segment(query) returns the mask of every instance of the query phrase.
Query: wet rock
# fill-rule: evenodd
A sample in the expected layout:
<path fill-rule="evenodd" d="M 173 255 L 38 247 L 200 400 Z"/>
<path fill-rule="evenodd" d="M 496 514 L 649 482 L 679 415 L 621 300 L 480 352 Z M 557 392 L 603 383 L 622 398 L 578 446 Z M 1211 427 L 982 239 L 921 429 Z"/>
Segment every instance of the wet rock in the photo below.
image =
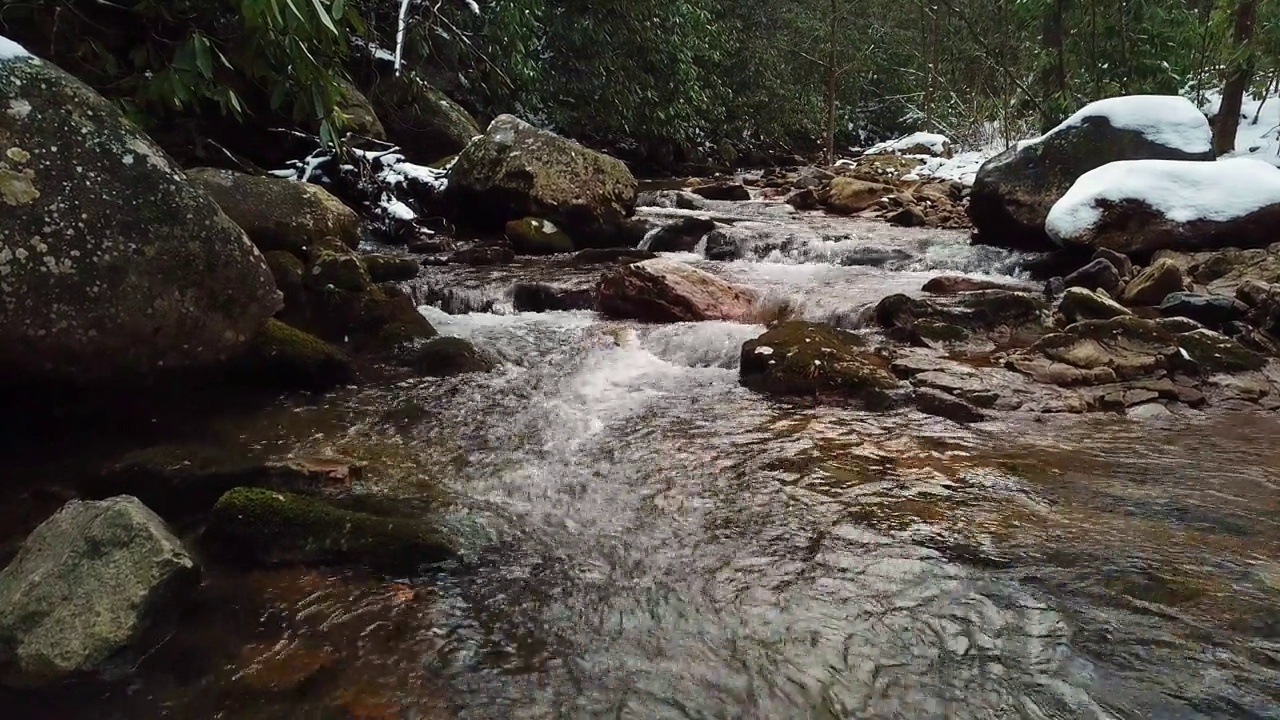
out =
<path fill-rule="evenodd" d="M 1156 260 L 1149 266 L 1140 271 L 1127 285 L 1120 298 L 1123 304 L 1131 306 L 1150 306 L 1159 305 L 1168 294 L 1185 290 L 1188 284 L 1182 268 L 1170 260 L 1161 258 Z"/>
<path fill-rule="evenodd" d="M 243 228 L 253 242 L 264 252 L 279 250 L 305 256 L 308 247 L 330 237 L 335 238 L 348 247 L 355 248 L 360 242 L 360 221 L 357 214 L 322 187 L 313 184 L 272 177 L 256 176 L 229 170 L 210 168 L 195 168 L 186 172 L 191 182 L 210 196 L 236 224 Z"/>
<path fill-rule="evenodd" d="M 349 458 L 332 455 L 293 457 L 265 461 L 248 456 L 242 449 L 198 444 L 169 444 L 150 447 L 128 453 L 105 468 L 100 475 L 85 484 L 84 492 L 93 497 L 108 497 L 121 494 L 133 495 L 167 519 L 176 520 L 209 510 L 224 493 L 233 488 L 247 485 L 310 493 L 343 488 L 363 476 L 364 464 Z"/>
<path fill-rule="evenodd" d="M 761 392 L 797 396 L 832 395 L 858 400 L 872 407 L 883 407 L 889 403 L 889 391 L 897 387 L 898 382 L 888 371 L 888 361 L 863 347 L 862 340 L 857 335 L 825 325 L 798 321 L 789 321 L 776 326 L 757 338 L 743 344 L 740 365 L 740 381 L 745 386 Z"/>
<path fill-rule="evenodd" d="M 572 257 L 574 265 L 625 264 L 653 259 L 657 257 L 656 253 L 648 250 L 625 248 L 596 248 L 579 251 Z"/>
<path fill-rule="evenodd" d="M 431 377 L 445 377 L 468 373 L 488 372 L 496 368 L 496 363 L 490 356 L 476 348 L 469 340 L 453 337 L 438 337 L 427 341 L 421 345 L 406 352 L 401 360 L 401 364 L 412 369 L 420 375 Z"/>
<path fill-rule="evenodd" d="M 1059 312 L 1071 323 L 1083 320 L 1102 320 L 1122 316 L 1133 315 L 1128 309 L 1108 298 L 1082 287 L 1070 287 L 1065 290 L 1059 306 Z"/>
<path fill-rule="evenodd" d="M 668 209 L 699 210 L 705 210 L 710 207 L 706 199 L 684 190 L 659 190 L 642 192 L 637 195 L 636 207 L 652 207 Z"/>
<path fill-rule="evenodd" d="M 452 240 L 445 238 L 421 240 L 409 243 L 406 248 L 409 252 L 417 254 L 438 254 L 452 251 L 454 247 Z"/>
<path fill-rule="evenodd" d="M 975 374 L 943 371 L 927 371 L 916 375 L 911 380 L 912 384 L 918 387 L 934 389 L 962 399 L 978 407 L 991 408 L 995 406 L 1000 397 L 1000 393 L 992 388 L 987 380 Z"/>
<path fill-rule="evenodd" d="M 421 269 L 421 265 L 416 259 L 405 256 L 378 253 L 362 255 L 360 259 L 373 283 L 410 281 L 417 277 Z"/>
<path fill-rule="evenodd" d="M 387 572 L 413 572 L 426 565 L 449 559 L 457 553 L 454 544 L 424 521 L 409 518 L 385 517 L 343 509 L 315 498 L 258 488 L 235 488 L 221 497 L 213 509 L 202 538 L 208 550 L 227 560 L 248 565 L 354 565 Z"/>
<path fill-rule="evenodd" d="M 634 319 L 649 322 L 669 322 L 715 320 L 748 321 L 754 314 L 755 293 L 745 288 L 734 285 L 716 276 L 683 263 L 659 258 L 631 264 L 605 274 L 597 287 L 597 308 L 608 317 Z"/>
<path fill-rule="evenodd" d="M 1220 329 L 1230 323 L 1243 320 L 1249 312 L 1249 307 L 1235 298 L 1223 295 L 1204 295 L 1187 292 L 1174 292 L 1165 297 L 1159 306 L 1160 313 L 1168 318 L 1178 316 L 1192 319 L 1209 328 Z"/>
<path fill-rule="evenodd" d="M 816 210 L 822 205 L 819 196 L 814 187 L 805 187 L 794 192 L 787 196 L 784 201 L 789 205 L 799 211 L 807 211 Z"/>
<path fill-rule="evenodd" d="M 1114 296 L 1121 286 L 1122 280 L 1122 274 L 1110 260 L 1102 258 L 1097 258 L 1064 278 L 1064 284 L 1066 288 L 1079 287 L 1089 290 L 1102 290 L 1110 295 Z"/>
<path fill-rule="evenodd" d="M 1127 278 L 1132 275 L 1134 268 L 1132 261 L 1129 257 L 1123 254 L 1107 248 L 1099 248 L 1093 255 L 1091 260 L 1097 260 L 1101 259 L 1110 262 L 1118 272 L 1121 278 Z"/>
<path fill-rule="evenodd" d="M 312 254 L 314 258 L 307 267 L 303 277 L 305 288 L 314 291 L 335 290 L 357 292 L 368 290 L 372 285 L 372 280 L 360 258 L 350 251 L 340 251 L 322 250 Z"/>
<path fill-rule="evenodd" d="M 484 136 L 470 143 L 458 157 L 452 169 L 446 197 L 463 220 L 483 229 L 526 217 L 540 217 L 551 221 L 584 247 L 607 247 L 613 245 L 622 222 L 634 212 L 638 184 L 628 168 L 620 161 L 549 132 L 538 129 L 510 115 L 501 115 L 491 123 Z"/>
<path fill-rule="evenodd" d="M 1026 354 L 1018 354 L 1006 359 L 1006 367 L 1023 374 L 1041 383 L 1063 387 L 1112 383 L 1117 379 L 1114 371 L 1107 367 L 1083 368 L 1042 357 L 1030 356 Z"/>
<path fill-rule="evenodd" d="M 679 219 L 672 223 L 664 225 L 650 233 L 646 238 L 643 248 L 655 252 L 689 252 L 694 250 L 704 236 L 716 229 L 715 223 L 709 219 L 690 217 Z"/>
<path fill-rule="evenodd" d="M 1050 360 L 1085 370 L 1108 369 L 1121 380 L 1146 377 L 1173 367 L 1181 360 L 1180 350 L 1173 335 L 1152 321 L 1129 316 L 1103 320 L 1088 320 L 1074 323 L 1060 332 L 1044 336 L 1031 347 L 1031 352 L 1040 354 Z"/>
<path fill-rule="evenodd" d="M 859 213 L 867 209 L 884 197 L 893 195 L 896 191 L 892 186 L 846 177 L 837 177 L 831 181 L 822 198 L 828 212 L 847 215 Z"/>
<path fill-rule="evenodd" d="M 574 244 L 572 239 L 552 222 L 537 218 L 524 218 L 507 222 L 504 230 L 506 238 L 510 241 L 515 251 L 521 254 L 541 254 L 570 253 L 574 251 Z"/>
<path fill-rule="evenodd" d="M 985 290 L 998 290 L 1021 291 L 1020 287 L 1014 285 L 964 276 L 944 275 L 932 278 L 923 285 L 922 290 L 927 293 L 941 295 L 956 295 L 961 293 Z"/>
<path fill-rule="evenodd" d="M 917 388 L 911 392 L 910 397 L 911 403 L 923 413 L 948 419 L 960 424 L 967 424 L 981 422 L 987 419 L 983 412 L 969 403 L 945 392 L 931 388 Z"/>
<path fill-rule="evenodd" d="M 447 260 L 448 264 L 459 264 L 475 266 L 482 266 L 506 264 L 515 260 L 515 254 L 510 245 L 480 245 L 455 251 L 449 255 Z"/>
<path fill-rule="evenodd" d="M 419 312 L 411 299 L 393 285 L 370 286 L 366 291 L 350 291 L 329 287 L 307 293 L 305 303 L 300 307 L 286 307 L 279 320 L 354 352 L 379 352 L 392 349 L 408 341 L 433 337 L 438 333 Z"/>
<path fill-rule="evenodd" d="M 244 382 L 277 389 L 321 392 L 354 382 L 359 377 L 352 359 L 336 347 L 310 334 L 292 327 L 273 318 L 255 336 L 248 349 L 233 364 L 234 375 Z"/>
<path fill-rule="evenodd" d="M 1259 354 L 1247 349 L 1235 340 L 1207 329 L 1198 329 L 1177 336 L 1176 341 L 1186 358 L 1204 374 L 1258 370 L 1267 365 L 1267 359 Z"/>
<path fill-rule="evenodd" d="M 1001 290 L 986 290 L 958 294 L 945 303 L 933 300 L 922 300 L 899 294 L 887 297 L 878 304 L 874 312 L 877 323 L 887 330 L 904 331 L 909 334 L 918 332 L 923 320 L 958 327 L 970 332 L 988 333 L 1003 336 L 1008 340 L 1023 336 L 1037 336 L 1042 332 L 1046 318 L 1046 306 L 1043 300 L 1030 294 Z"/>
<path fill-rule="evenodd" d="M 520 283 L 513 287 L 513 308 L 519 312 L 537 312 L 583 310 L 590 310 L 595 308 L 595 289 L 591 287 L 582 288 L 560 287 L 542 283 Z"/>
<path fill-rule="evenodd" d="M 772 241 L 762 227 L 757 224 L 743 224 L 724 227 L 718 227 L 705 236 L 706 242 L 704 253 L 708 260 L 727 261 L 741 259 L 745 257 L 763 244 L 772 242 L 772 246 L 781 247 L 781 242 Z"/>
<path fill-rule="evenodd" d="M 1204 328 L 1203 325 L 1189 318 L 1177 316 L 1171 317 L 1154 318 L 1158 326 L 1175 334 L 1179 334 Z"/>
<path fill-rule="evenodd" d="M 979 169 L 970 196 L 969 213 L 980 242 L 1017 249 L 1052 250 L 1057 247 L 1046 235 L 1044 225 L 1050 209 L 1083 174 L 1113 161 L 1139 159 L 1213 160 L 1208 123 L 1195 107 L 1186 99 L 1170 97 L 1162 101 L 1174 111 L 1165 113 L 1158 104 L 1148 106 L 1158 111 L 1140 121 L 1155 127 L 1167 127 L 1172 123 L 1181 130 L 1179 137 L 1203 137 L 1203 151 L 1197 146 L 1194 151 L 1161 143 L 1159 136 L 1112 125 L 1109 114 L 1111 108 L 1129 98 L 1114 98 L 1089 105 L 1042 137 L 1032 141 L 1019 143 L 987 161 Z"/>
<path fill-rule="evenodd" d="M 689 187 L 688 191 L 705 199 L 719 201 L 746 201 L 751 199 L 750 191 L 740 182 L 730 181 L 723 181 Z"/>
<path fill-rule="evenodd" d="M 38 527 L 27 539 L 14 561 L 0 573 L 0 675 L 5 683 L 22 686 L 43 686 L 89 674 L 116 674 L 107 666 L 124 650 L 146 651 L 137 645 L 147 627 L 197 585 L 199 572 L 195 562 L 162 520 L 134 497 L 118 497 L 96 502 L 72 501 Z"/>
<path fill-rule="evenodd" d="M 31 57 L 9 57 L 0 64 L 0 170 L 0 379 L 23 389 L 39 384 L 114 387 L 159 375 L 215 365 L 239 352 L 258 329 L 281 305 L 262 254 L 207 195 L 194 188 L 163 151 L 105 99 L 54 65 Z"/>
<path fill-rule="evenodd" d="M 263 255 L 279 290 L 286 307 L 297 307 L 303 303 L 306 292 L 306 283 L 304 279 L 307 269 L 306 265 L 295 254 L 279 250 L 274 250 Z"/>
<path fill-rule="evenodd" d="M 920 227 L 926 225 L 926 219 L 924 213 L 917 207 L 910 205 L 893 212 L 885 220 L 891 224 L 903 227 Z"/>

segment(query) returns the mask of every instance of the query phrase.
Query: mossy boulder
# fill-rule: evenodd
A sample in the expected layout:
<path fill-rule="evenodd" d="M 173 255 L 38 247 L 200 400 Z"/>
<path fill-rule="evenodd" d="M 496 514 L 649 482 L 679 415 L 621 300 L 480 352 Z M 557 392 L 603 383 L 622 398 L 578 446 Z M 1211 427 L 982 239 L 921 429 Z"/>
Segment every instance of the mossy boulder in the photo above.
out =
<path fill-rule="evenodd" d="M 315 291 L 323 291 L 333 289 L 358 292 L 368 290 L 372 284 L 370 275 L 358 256 L 348 252 L 324 251 L 316 254 L 304 273 L 304 281 L 308 289 Z"/>
<path fill-rule="evenodd" d="M 221 497 L 214 507 L 203 535 L 206 547 L 212 552 L 226 559 L 250 565 L 351 565 L 395 573 L 413 572 L 424 566 L 454 557 L 457 551 L 453 543 L 424 521 L 412 518 L 384 517 L 344 509 L 312 497 L 258 488 L 235 488 Z"/>
<path fill-rule="evenodd" d="M 337 91 L 335 107 L 339 130 L 352 133 L 360 137 L 383 141 L 388 140 L 388 136 L 370 100 L 354 85 L 339 76 L 335 75 L 335 83 Z M 317 125 L 313 130 L 317 133 L 319 129 Z"/>
<path fill-rule="evenodd" d="M 356 213 L 319 185 L 272 177 L 257 176 L 230 170 L 211 168 L 196 168 L 186 172 L 192 183 L 209 195 L 236 224 L 243 228 L 253 242 L 264 252 L 281 250 L 305 257 L 307 247 L 329 237 L 336 238 L 348 247 L 356 247 L 360 240 L 360 220 Z"/>
<path fill-rule="evenodd" d="M 336 347 L 310 334 L 272 318 L 254 338 L 245 354 L 240 357 L 234 366 L 237 375 L 245 381 L 278 389 L 292 389 L 320 392 L 356 381 L 358 374 L 350 357 Z"/>
<path fill-rule="evenodd" d="M 215 365 L 242 350 L 258 327 L 280 307 L 280 299 L 261 253 L 207 195 L 194 188 L 166 154 L 104 98 L 54 65 L 30 56 L 0 57 L 0 376 L 6 383 L 120 387 L 122 380 Z"/>
<path fill-rule="evenodd" d="M 418 310 L 411 299 L 392 285 L 377 285 L 362 291 L 348 291 L 334 288 L 307 292 L 304 303 L 297 307 L 286 307 L 279 318 L 286 323 L 314 334 L 323 339 L 358 352 L 378 352 L 393 349 L 407 342 L 435 337 L 438 332 Z"/>
<path fill-rule="evenodd" d="M 451 171 L 446 197 L 461 221 L 482 229 L 498 230 L 509 221 L 533 216 L 550 220 L 584 247 L 616 246 L 622 222 L 634 212 L 638 183 L 624 162 L 529 124 L 510 115 L 501 115 L 491 123 L 484 136 L 474 140 L 460 153 Z"/>
<path fill-rule="evenodd" d="M 362 255 L 361 260 L 369 276 L 374 283 L 409 281 L 417 277 L 421 269 L 421 264 L 415 259 L 407 256 L 378 253 Z"/>
<path fill-rule="evenodd" d="M 898 382 L 889 371 L 888 361 L 865 348 L 857 335 L 827 325 L 800 321 L 789 321 L 776 326 L 757 338 L 744 343 L 741 353 L 740 380 L 744 386 L 763 392 L 795 396 L 839 396 L 861 401 L 872 407 L 888 405 L 890 391 L 898 386 Z"/>
<path fill-rule="evenodd" d="M 867 209 L 884 197 L 893 195 L 897 192 L 895 188 L 880 183 L 845 177 L 834 178 L 820 198 L 829 212 L 840 214 L 855 214 Z"/>
<path fill-rule="evenodd" d="M 496 364 L 492 358 L 475 347 L 470 341 L 455 337 L 436 337 L 405 353 L 400 363 L 424 376 L 440 377 L 477 372 L 489 372 L 495 368 Z"/>
<path fill-rule="evenodd" d="M 529 217 L 507 222 L 504 229 L 505 235 L 517 252 L 523 254 L 540 254 L 571 253 L 575 250 L 572 238 L 550 221 L 537 218 Z"/>
<path fill-rule="evenodd" d="M 1260 370 L 1267 364 L 1267 358 L 1246 348 L 1235 340 L 1207 329 L 1202 328 L 1176 335 L 1176 343 L 1185 355 L 1202 373 L 1233 372 Z"/>
<path fill-rule="evenodd" d="M 460 153 L 472 139 L 483 133 L 475 119 L 463 108 L 412 72 L 395 73 L 386 72 L 376 76 L 368 88 L 369 99 L 386 132 L 388 140 L 397 145 L 410 161 L 422 164 L 438 165 L 449 157 Z"/>

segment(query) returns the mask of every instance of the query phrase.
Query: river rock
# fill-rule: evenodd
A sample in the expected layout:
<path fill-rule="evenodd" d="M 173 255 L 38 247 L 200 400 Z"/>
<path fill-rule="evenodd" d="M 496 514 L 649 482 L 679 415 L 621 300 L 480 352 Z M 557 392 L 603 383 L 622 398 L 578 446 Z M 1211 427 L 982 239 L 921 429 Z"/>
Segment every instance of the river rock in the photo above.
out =
<path fill-rule="evenodd" d="M 9 54 L 0 58 L 0 228 L 0 377 L 15 384 L 47 382 L 87 385 L 216 364 L 241 350 L 266 319 L 280 307 L 280 299 L 263 258 L 241 230 L 205 194 L 192 187 L 163 151 L 121 115 L 117 107 L 55 66 L 29 56 Z"/>
<path fill-rule="evenodd" d="M 1240 249 L 1232 248 L 1221 250 L 1189 253 L 1185 252 L 1163 251 L 1156 254 L 1156 261 L 1166 260 L 1183 269 L 1189 278 L 1204 286 L 1210 294 L 1235 295 L 1241 283 L 1252 280 L 1267 283 L 1280 283 L 1280 242 L 1265 248 Z M 1190 289 L 1184 287 L 1177 290 Z"/>
<path fill-rule="evenodd" d="M 1045 302 L 1039 297 L 1026 293 L 1002 290 L 985 290 L 962 293 L 946 299 L 919 299 L 900 294 L 888 296 L 877 305 L 874 312 L 876 322 L 892 335 L 898 335 L 900 339 L 920 338 L 953 341 L 964 340 L 973 332 L 1004 336 L 1024 335 L 1037 336 L 1042 333 L 1047 319 Z"/>
<path fill-rule="evenodd" d="M 956 295 L 961 293 L 985 290 L 1000 290 L 1021 291 L 1022 288 L 1011 284 L 956 275 L 943 275 L 932 278 L 923 285 L 922 290 L 927 293 L 941 295 Z"/>
<path fill-rule="evenodd" d="M 1267 359 L 1259 354 L 1247 349 L 1233 339 L 1204 328 L 1178 335 L 1176 341 L 1186 358 L 1192 362 L 1201 373 L 1206 374 L 1259 370 L 1267 364 Z"/>
<path fill-rule="evenodd" d="M 880 183 L 846 177 L 838 177 L 832 180 L 822 195 L 822 199 L 828 212 L 846 215 L 859 213 L 867 209 L 885 197 L 893 195 L 897 192 L 895 188 Z"/>
<path fill-rule="evenodd" d="M 1075 323 L 1059 332 L 1044 336 L 1029 349 L 1032 354 L 1037 353 L 1050 360 L 1084 370 L 1108 370 L 1121 380 L 1143 378 L 1179 365 L 1182 357 L 1174 335 L 1152 321 L 1130 316 L 1123 316 L 1104 320 L 1088 320 Z"/>
<path fill-rule="evenodd" d="M 1175 292 L 1165 297 L 1159 306 L 1160 313 L 1167 317 L 1181 316 L 1192 319 L 1209 328 L 1220 329 L 1233 322 L 1242 320 L 1249 314 L 1249 306 L 1233 297 L 1222 295 L 1205 295 L 1187 292 Z"/>
<path fill-rule="evenodd" d="M 36 529 L 25 542 L 14 561 L 0 573 L 0 674 L 6 683 L 24 686 L 47 685 L 77 676 L 101 673 L 117 654 L 141 641 L 144 630 L 197 582 L 198 572 L 195 562 L 158 516 L 135 498 L 125 496 L 94 502 L 72 501 Z"/>
<path fill-rule="evenodd" d="M 1090 290 L 1103 290 L 1109 295 L 1114 296 L 1122 285 L 1122 274 L 1110 260 L 1103 258 L 1097 258 L 1064 278 L 1064 284 L 1067 288 L 1080 287 Z"/>
<path fill-rule="evenodd" d="M 798 321 L 788 321 L 775 326 L 759 337 L 745 343 L 742 348 L 740 366 L 740 381 L 745 386 L 762 392 L 799 396 L 832 395 L 855 399 L 874 407 L 883 407 L 889 403 L 889 392 L 899 384 L 888 369 L 888 361 L 863 347 L 863 341 L 856 335 L 827 325 Z"/>
<path fill-rule="evenodd" d="M 329 192 L 318 185 L 273 177 L 251 175 L 230 170 L 211 168 L 196 168 L 186 172 L 192 183 L 212 197 L 229 217 L 247 233 L 252 241 L 264 252 L 279 250 L 287 251 L 303 257 L 309 247 L 329 237 L 336 238 L 346 246 L 355 248 L 360 242 L 360 220 L 357 214 Z"/>
<path fill-rule="evenodd" d="M 1119 299 L 1126 305 L 1158 305 L 1171 293 L 1180 292 L 1188 287 L 1187 279 L 1178 265 L 1171 260 L 1159 257 L 1157 260 L 1141 270 L 1125 287 Z"/>
<path fill-rule="evenodd" d="M 1112 300 L 1097 293 L 1082 287 L 1069 287 L 1064 293 L 1058 309 L 1061 314 L 1071 323 L 1083 320 L 1103 320 L 1132 314 L 1128 309 Z"/>
<path fill-rule="evenodd" d="M 494 360 L 465 339 L 454 337 L 436 337 L 406 352 L 401 360 L 401 364 L 414 370 L 421 376 L 434 377 L 444 377 L 477 372 L 489 372 L 497 366 Z"/>
<path fill-rule="evenodd" d="M 421 265 L 416 259 L 406 256 L 381 253 L 360 255 L 360 261 L 364 266 L 370 278 L 374 283 L 395 282 L 403 282 L 411 280 L 417 277 L 421 270 Z"/>
<path fill-rule="evenodd" d="M 912 403 L 917 409 L 926 414 L 945 418 L 961 424 L 967 424 L 984 421 L 986 417 L 982 411 L 961 399 L 940 390 L 927 388 L 915 388 L 911 393 L 910 398 Z"/>
<path fill-rule="evenodd" d="M 706 210 L 710 207 L 706 199 L 685 190 L 669 190 L 655 190 L 640 192 L 637 196 L 636 207 L 651 207 L 667 209 L 698 210 Z"/>
<path fill-rule="evenodd" d="M 686 217 L 661 226 L 647 235 L 641 247 L 654 252 L 692 252 L 705 236 L 716 229 L 715 223 L 709 219 L 693 217 Z"/>
<path fill-rule="evenodd" d="M 1134 266 L 1132 261 L 1127 255 L 1105 248 L 1100 248 L 1092 255 L 1091 260 L 1097 260 L 1101 259 L 1110 262 L 1117 271 L 1122 279 L 1128 279 L 1133 274 Z"/>
<path fill-rule="evenodd" d="M 755 314 L 756 293 L 686 264 L 662 258 L 657 258 L 627 265 L 605 274 L 597 287 L 597 304 L 599 311 L 609 317 L 633 319 L 649 322 L 671 322 L 716 320 L 749 321 Z"/>
<path fill-rule="evenodd" d="M 522 254 L 539 255 L 543 254 L 570 253 L 574 251 L 574 241 L 551 221 L 530 217 L 507 222 L 504 232 L 515 251 Z"/>
<path fill-rule="evenodd" d="M 1091 103 L 1040 138 L 1018 143 L 984 163 L 979 169 L 970 196 L 969 215 L 978 234 L 979 242 L 1018 249 L 1051 250 L 1056 247 L 1045 232 L 1045 222 L 1050 210 L 1085 173 L 1117 160 L 1156 159 L 1205 161 L 1214 159 L 1210 143 L 1210 128 L 1203 114 L 1188 99 L 1172 96 L 1137 96 L 1113 98 Z"/>
<path fill-rule="evenodd" d="M 512 289 L 512 306 L 518 312 L 538 312 L 580 310 L 591 310 L 595 308 L 595 287 L 560 286 L 543 283 L 517 283 Z"/>
<path fill-rule="evenodd" d="M 236 358 L 232 365 L 234 375 L 246 384 L 260 385 L 276 389 L 321 392 L 357 381 L 358 375 L 353 360 L 338 348 L 312 335 L 272 318 L 254 337 L 246 351 Z"/>
<path fill-rule="evenodd" d="M 420 164 L 438 164 L 443 159 L 461 152 L 472 139 L 482 134 L 480 127 L 469 113 L 446 95 L 433 87 L 413 72 L 379 72 L 369 87 L 369 98 L 390 142 L 394 143 L 410 161 Z"/>
<path fill-rule="evenodd" d="M 741 182 L 731 181 L 723 181 L 689 187 L 687 191 L 706 199 L 720 201 L 746 201 L 751 199 L 750 191 Z"/>
<path fill-rule="evenodd" d="M 579 144 L 533 126 L 510 115 L 501 115 L 491 123 L 484 136 L 471 142 L 458 157 L 450 173 L 446 196 L 463 220 L 478 227 L 496 229 L 509 221 L 529 217 L 549 219 L 578 243 L 586 247 L 608 247 L 617 244 L 616 238 L 623 221 L 634 211 L 638 184 L 625 164 L 615 158 L 588 149 Z"/>
<path fill-rule="evenodd" d="M 214 507 L 202 538 L 209 551 L 230 561 L 252 565 L 353 565 L 394 573 L 413 572 L 426 565 L 449 559 L 456 554 L 455 545 L 424 521 L 414 518 L 386 517 L 343 509 L 316 498 L 259 488 L 236 488 L 223 495 Z"/>
<path fill-rule="evenodd" d="M 812 187 L 804 187 L 786 196 L 784 202 L 793 208 L 799 211 L 805 211 L 816 210 L 822 205 L 817 191 Z"/>
<path fill-rule="evenodd" d="M 1211 163 L 1182 160 L 1136 160 L 1111 163 L 1085 173 L 1054 205 L 1044 222 L 1047 233 L 1060 245 L 1110 249 L 1125 253 L 1151 253 L 1164 249 L 1202 250 L 1229 247 L 1263 247 L 1275 241 L 1275 229 L 1280 222 L 1280 168 L 1253 158 L 1230 158 Z"/>

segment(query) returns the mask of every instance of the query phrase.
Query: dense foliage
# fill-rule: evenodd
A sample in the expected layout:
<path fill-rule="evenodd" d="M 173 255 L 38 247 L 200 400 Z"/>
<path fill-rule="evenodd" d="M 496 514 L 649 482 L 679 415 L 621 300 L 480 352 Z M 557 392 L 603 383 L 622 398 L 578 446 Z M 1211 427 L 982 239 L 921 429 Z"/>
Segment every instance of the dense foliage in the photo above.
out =
<path fill-rule="evenodd" d="M 859 0 L 430 0 L 133 0 L 2 0 L 0 30 L 30 44 L 125 103 L 142 119 L 192 112 L 281 116 L 312 123 L 330 140 L 342 118 L 333 116 L 340 83 L 359 59 L 400 50 L 406 67 L 427 76 L 482 117 L 512 111 L 589 142 L 661 162 L 699 158 L 726 161 L 746 150 L 818 150 L 832 131 L 839 145 L 860 144 L 896 132 L 920 129 L 941 131 L 964 143 L 1007 140 L 1053 123 L 1087 100 L 1115 94 L 1218 88 L 1231 77 L 1255 92 L 1280 81 L 1280 0 Z M 1247 35 L 1240 33 L 1241 8 L 1253 12 Z M 400 37 L 402 10 L 408 31 Z"/>

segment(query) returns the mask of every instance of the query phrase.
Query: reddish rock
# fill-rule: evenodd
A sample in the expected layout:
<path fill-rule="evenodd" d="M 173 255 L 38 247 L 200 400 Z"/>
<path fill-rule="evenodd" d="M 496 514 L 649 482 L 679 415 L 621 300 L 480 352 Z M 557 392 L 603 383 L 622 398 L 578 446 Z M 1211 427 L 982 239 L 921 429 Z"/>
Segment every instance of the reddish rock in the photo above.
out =
<path fill-rule="evenodd" d="M 757 297 L 754 291 L 730 283 L 716 276 L 688 265 L 663 258 L 658 258 L 628 265 L 603 275 L 597 289 L 598 308 L 601 313 L 614 318 L 636 319 L 649 322 L 671 322 L 717 320 L 746 321 L 754 317 L 754 304 Z"/>

